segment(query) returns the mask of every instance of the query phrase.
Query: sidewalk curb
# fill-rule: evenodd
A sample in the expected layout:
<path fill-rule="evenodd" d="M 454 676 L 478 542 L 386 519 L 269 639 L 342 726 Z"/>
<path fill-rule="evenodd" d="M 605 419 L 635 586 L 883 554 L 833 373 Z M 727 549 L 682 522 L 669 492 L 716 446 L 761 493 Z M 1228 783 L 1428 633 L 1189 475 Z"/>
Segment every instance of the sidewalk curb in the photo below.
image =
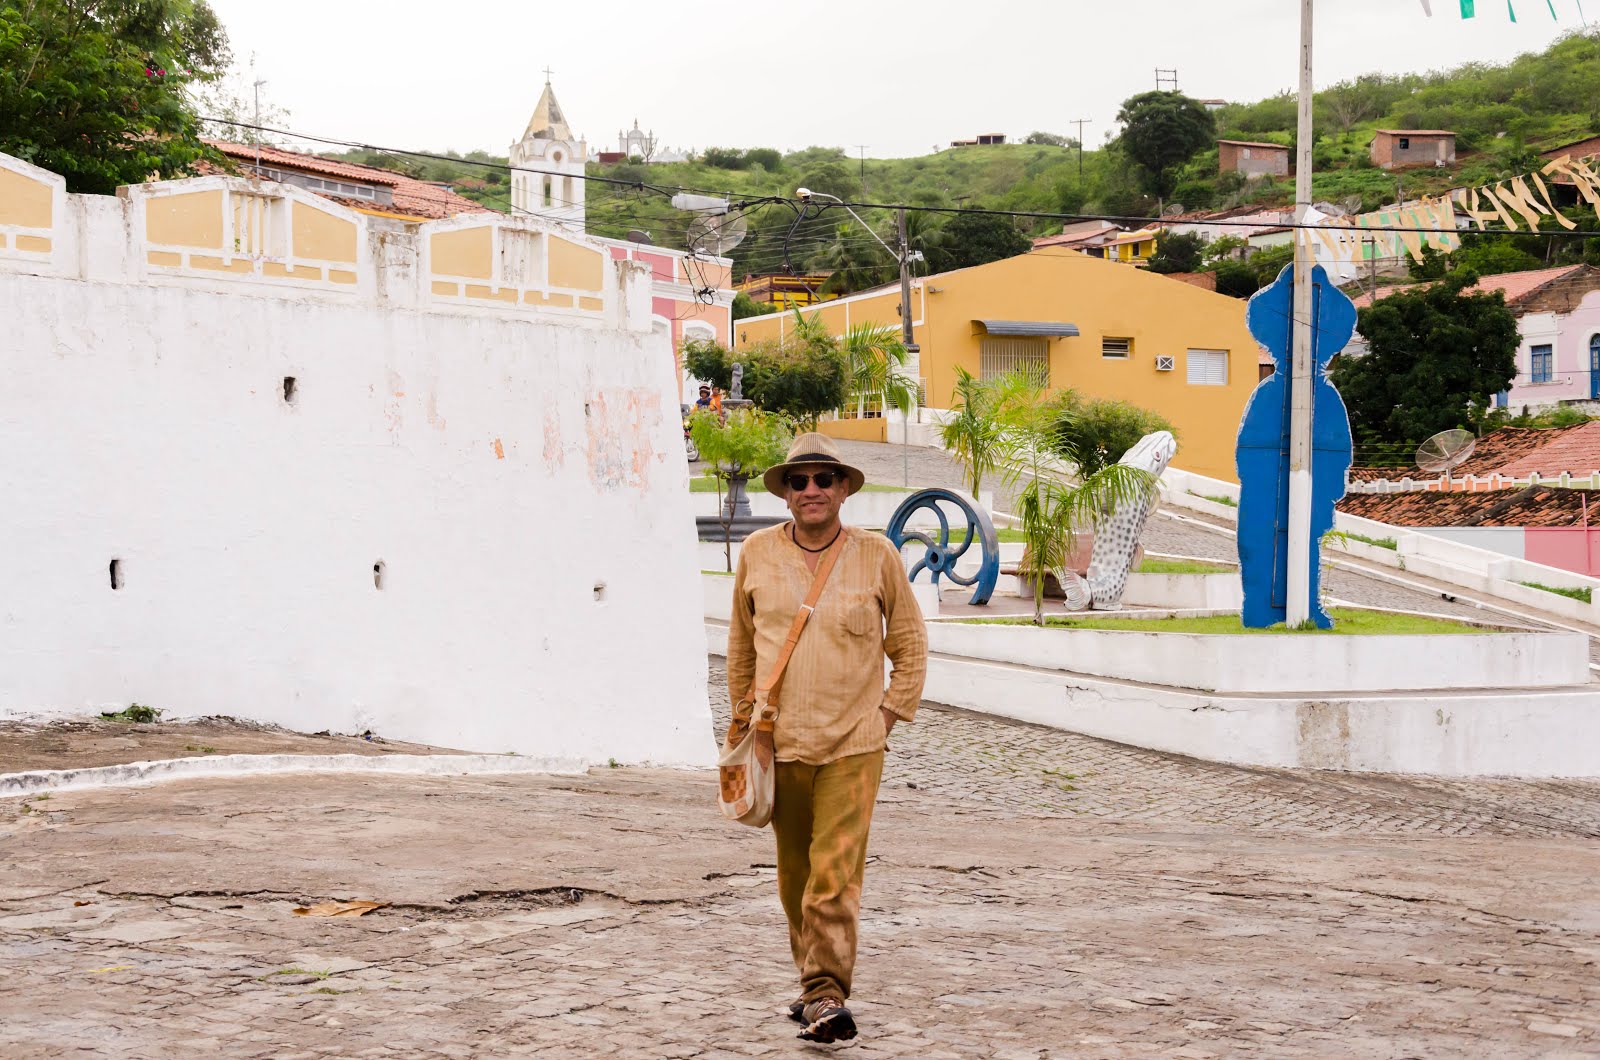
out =
<path fill-rule="evenodd" d="M 443 776 L 513 774 L 576 774 L 585 772 L 591 764 L 570 758 L 518 757 L 499 755 L 358 755 L 232 754 L 159 760 L 61 770 L 45 770 L 0 774 L 0 799 L 53 792 L 147 785 L 182 779 L 221 779 L 245 776 L 302 773 L 371 773 Z"/>

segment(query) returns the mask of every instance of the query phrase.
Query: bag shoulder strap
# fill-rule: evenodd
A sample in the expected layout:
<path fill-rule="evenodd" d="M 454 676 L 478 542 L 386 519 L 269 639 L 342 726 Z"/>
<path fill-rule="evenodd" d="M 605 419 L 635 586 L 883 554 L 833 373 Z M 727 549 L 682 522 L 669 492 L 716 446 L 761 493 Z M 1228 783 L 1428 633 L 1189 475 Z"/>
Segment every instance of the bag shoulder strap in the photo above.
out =
<path fill-rule="evenodd" d="M 750 695 L 759 703 L 764 695 L 769 706 L 774 706 L 775 690 L 781 683 L 783 675 L 805 626 L 813 613 L 844 544 L 849 530 L 843 530 L 838 541 L 823 556 L 815 573 L 807 596 L 793 619 L 785 641 L 770 672 L 752 688 Z M 763 720 L 770 728 L 772 710 Z"/>

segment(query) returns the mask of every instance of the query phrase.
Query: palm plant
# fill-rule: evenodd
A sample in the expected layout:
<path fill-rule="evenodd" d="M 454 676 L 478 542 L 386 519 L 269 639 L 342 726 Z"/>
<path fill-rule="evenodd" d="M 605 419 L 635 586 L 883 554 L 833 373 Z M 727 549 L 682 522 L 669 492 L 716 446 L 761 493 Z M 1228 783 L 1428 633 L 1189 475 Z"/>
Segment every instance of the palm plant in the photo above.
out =
<path fill-rule="evenodd" d="M 1063 569 L 1073 549 L 1077 532 L 1092 527 L 1123 505 L 1143 503 L 1155 488 L 1155 477 L 1142 469 L 1114 463 L 1071 483 L 1055 463 L 1061 421 L 1073 415 L 1070 394 L 1050 394 L 1034 374 L 1018 370 L 996 382 L 994 416 L 1001 426 L 1001 443 L 998 464 L 1009 485 L 1020 486 L 1017 503 L 1026 548 L 1017 573 L 1033 582 L 1035 625 L 1044 625 L 1043 600 L 1046 574 Z"/>
<path fill-rule="evenodd" d="M 916 380 L 902 371 L 907 358 L 907 352 L 898 333 L 891 326 L 866 323 L 850 326 L 842 340 L 841 349 L 847 361 L 849 377 L 848 392 L 855 403 L 858 417 L 864 412 L 869 401 L 882 407 L 894 407 L 907 414 L 915 407 L 918 390 Z"/>
<path fill-rule="evenodd" d="M 972 497 L 977 498 L 984 475 L 996 468 L 1002 447 L 1002 426 L 994 416 L 996 386 L 981 381 L 964 368 L 956 366 L 957 379 L 951 417 L 944 422 L 941 431 L 941 442 L 963 466 Z"/>

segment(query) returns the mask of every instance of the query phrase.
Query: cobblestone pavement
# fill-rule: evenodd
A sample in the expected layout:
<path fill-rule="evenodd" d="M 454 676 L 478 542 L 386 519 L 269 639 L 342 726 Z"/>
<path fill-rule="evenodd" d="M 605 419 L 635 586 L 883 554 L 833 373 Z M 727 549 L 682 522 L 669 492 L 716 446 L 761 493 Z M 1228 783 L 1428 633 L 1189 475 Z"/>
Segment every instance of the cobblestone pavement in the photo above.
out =
<path fill-rule="evenodd" d="M 858 972 L 859 1055 L 889 1057 L 1600 1056 L 1599 783 L 1454 782 L 1226 768 L 964 712 L 925 707 L 915 725 L 897 730 L 875 825 Z M 578 777 L 427 778 L 317 775 L 206 781 L 0 802 L 0 836 L 9 870 L 0 880 L 0 1057 L 804 1056 L 815 1053 L 775 1011 L 794 991 L 766 834 L 719 821 L 710 774 L 620 768 Z M 325 899 L 371 899 L 391 904 L 360 919 L 299 916 L 292 910 Z M 720 728 L 727 710 L 713 659 L 713 711 Z"/>

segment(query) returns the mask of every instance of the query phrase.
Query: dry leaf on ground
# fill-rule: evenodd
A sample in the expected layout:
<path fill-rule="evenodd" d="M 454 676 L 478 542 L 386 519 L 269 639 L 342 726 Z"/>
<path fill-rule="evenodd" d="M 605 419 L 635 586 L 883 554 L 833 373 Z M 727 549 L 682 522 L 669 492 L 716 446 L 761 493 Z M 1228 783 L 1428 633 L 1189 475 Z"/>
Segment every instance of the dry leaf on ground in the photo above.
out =
<path fill-rule="evenodd" d="M 328 917 L 361 916 L 383 907 L 389 903 L 368 901 L 327 901 L 304 907 L 297 907 L 292 911 L 297 915 Z"/>

